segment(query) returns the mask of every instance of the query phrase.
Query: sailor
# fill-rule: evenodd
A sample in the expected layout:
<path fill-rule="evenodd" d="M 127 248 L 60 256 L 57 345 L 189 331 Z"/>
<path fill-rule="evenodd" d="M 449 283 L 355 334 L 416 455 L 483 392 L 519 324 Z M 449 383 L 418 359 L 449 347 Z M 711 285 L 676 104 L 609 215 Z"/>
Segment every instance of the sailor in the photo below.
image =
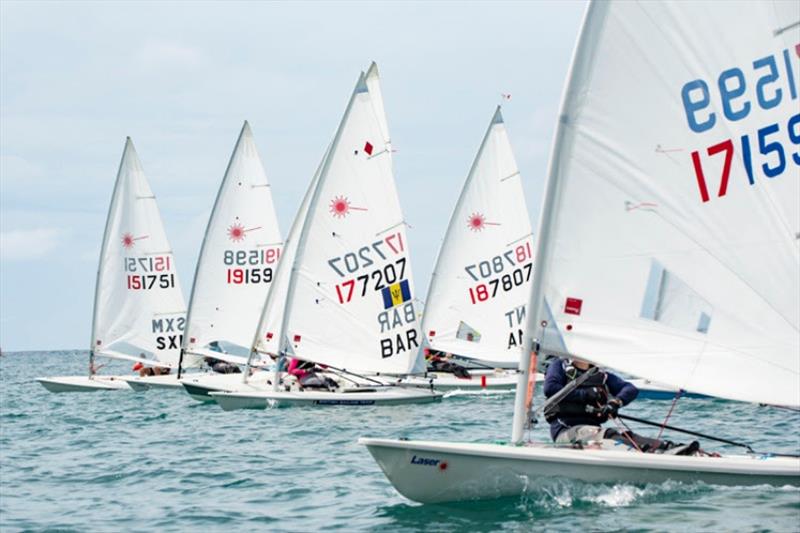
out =
<path fill-rule="evenodd" d="M 138 362 L 131 368 L 134 372 L 138 371 L 140 376 L 143 377 L 163 375 L 167 375 L 170 374 L 171 369 L 167 367 L 146 367 L 142 362 Z"/>
<path fill-rule="evenodd" d="M 287 373 L 296 377 L 298 383 L 301 388 L 322 389 L 333 391 L 338 387 L 337 383 L 329 377 L 319 373 L 320 368 L 315 363 L 294 358 L 291 358 L 288 368 Z"/>
<path fill-rule="evenodd" d="M 441 351 L 426 348 L 424 352 L 428 371 L 433 372 L 453 373 L 457 378 L 468 379 L 472 379 L 469 371 L 463 366 L 452 361 L 451 355 Z"/>
<path fill-rule="evenodd" d="M 213 372 L 217 373 L 226 374 L 241 373 L 241 371 L 237 365 L 220 360 L 213 357 L 208 356 L 204 358 L 204 362 L 210 367 Z M 211 341 L 209 344 L 209 350 L 219 353 L 225 353 L 217 341 Z"/>
<path fill-rule="evenodd" d="M 546 419 L 550 424 L 550 431 L 553 441 L 559 444 L 583 445 L 605 439 L 610 439 L 634 446 L 644 452 L 666 453 L 680 455 L 691 455 L 699 449 L 699 444 L 695 441 L 689 444 L 675 444 L 670 441 L 647 438 L 627 430 L 619 431 L 613 428 L 604 429 L 601 425 L 611 418 L 616 418 L 619 408 L 635 400 L 639 390 L 631 383 L 610 372 L 599 371 L 590 376 L 546 413 Z M 544 384 L 544 394 L 548 398 L 556 394 L 569 383 L 591 369 L 593 364 L 574 358 L 570 360 L 561 359 L 553 361 L 548 367 Z"/>
<path fill-rule="evenodd" d="M 288 365 L 287 374 L 294 376 L 300 380 L 306 376 L 314 372 L 316 366 L 314 363 L 294 358 L 291 358 Z"/>

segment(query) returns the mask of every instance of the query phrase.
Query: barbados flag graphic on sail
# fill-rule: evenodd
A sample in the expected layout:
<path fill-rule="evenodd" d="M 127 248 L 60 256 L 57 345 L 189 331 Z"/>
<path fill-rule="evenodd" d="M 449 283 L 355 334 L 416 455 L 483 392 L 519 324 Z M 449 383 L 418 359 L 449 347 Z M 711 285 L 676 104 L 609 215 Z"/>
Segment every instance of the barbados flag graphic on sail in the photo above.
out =
<path fill-rule="evenodd" d="M 388 286 L 382 289 L 382 293 L 384 306 L 385 310 L 405 302 L 411 300 L 410 290 L 408 280 L 403 280 L 399 282 Z"/>

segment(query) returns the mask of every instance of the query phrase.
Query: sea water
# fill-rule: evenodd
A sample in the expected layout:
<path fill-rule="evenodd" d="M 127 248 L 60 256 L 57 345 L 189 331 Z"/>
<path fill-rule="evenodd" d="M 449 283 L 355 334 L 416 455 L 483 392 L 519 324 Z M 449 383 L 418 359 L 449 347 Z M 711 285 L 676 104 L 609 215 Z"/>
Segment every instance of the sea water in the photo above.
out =
<path fill-rule="evenodd" d="M 701 483 L 623 484 L 587 484 L 558 478 L 534 483 L 524 496 L 493 501 L 424 506 L 404 499 L 392 487 L 357 438 L 362 436 L 493 442 L 509 437 L 513 394 L 452 395 L 438 404 L 382 407 L 294 408 L 225 412 L 214 404 L 198 404 L 182 391 L 48 393 L 34 377 L 83 374 L 88 364 L 86 351 L 6 353 L 0 359 L 0 529 L 3 533 L 24 530 L 98 531 L 130 530 L 147 531 L 312 531 L 320 529 L 410 531 L 651 530 L 666 531 L 800 531 L 800 490 L 791 486 L 721 487 Z M 800 414 L 724 400 L 679 400 L 669 423 L 749 443 L 757 450 L 800 453 Z M 639 400 L 624 410 L 633 416 L 662 421 L 672 402 Z M 101 373 L 130 373 L 130 364 L 115 362 L 102 369 Z M 707 449 L 736 453 L 736 448 L 703 442 Z M 533 432 L 540 440 L 548 437 L 545 426 Z M 687 440 L 675 433 L 665 435 L 674 440 Z M 658 430 L 636 427 L 646 434 Z"/>

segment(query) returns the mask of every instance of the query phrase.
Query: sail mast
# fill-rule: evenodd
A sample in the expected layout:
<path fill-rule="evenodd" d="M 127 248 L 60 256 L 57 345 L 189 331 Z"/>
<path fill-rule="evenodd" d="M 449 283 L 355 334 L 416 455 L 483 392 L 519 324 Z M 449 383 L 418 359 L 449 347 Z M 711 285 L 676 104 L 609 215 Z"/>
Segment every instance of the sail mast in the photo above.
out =
<path fill-rule="evenodd" d="M 357 94 L 368 91 L 364 72 L 361 72 L 357 83 L 350 97 L 347 107 L 338 127 L 321 170 L 319 178 L 310 201 L 309 205 L 298 241 L 295 255 L 290 275 L 286 301 L 278 338 L 280 357 L 286 352 L 283 350 L 288 322 L 293 306 L 293 300 L 297 279 L 297 269 L 302 260 L 309 231 L 309 218 L 314 215 L 316 206 L 334 153 L 337 148 L 344 126 L 348 118 Z M 278 373 L 276 373 L 273 386 L 277 390 L 279 379 Z"/>
<path fill-rule="evenodd" d="M 434 305 L 431 298 L 437 288 L 437 281 L 443 254 L 442 254 L 454 231 L 457 223 L 456 216 L 460 213 L 460 209 L 475 177 L 476 173 L 476 169 L 482 157 L 485 147 L 495 125 L 503 123 L 503 119 L 501 111 L 501 106 L 498 105 L 487 128 L 477 152 L 474 158 L 468 174 L 450 217 L 443 241 L 438 253 L 432 274 L 425 301 Z M 431 316 L 427 309 L 423 319 L 422 332 L 423 336 L 427 336 L 426 332 L 430 329 L 426 324 L 425 316 Z M 428 339 L 428 344 L 431 344 L 430 339 Z M 422 345 L 419 350 L 424 350 Z"/>
<path fill-rule="evenodd" d="M 129 150 L 133 151 L 134 149 L 131 138 L 126 136 L 126 141 L 112 193 L 112 198 L 109 205 L 98 264 L 95 287 L 95 291 L 93 307 L 89 361 L 89 377 L 93 375 L 96 340 L 95 337 L 97 325 L 97 312 L 99 300 L 99 294 L 103 269 L 102 267 L 108 245 L 109 231 L 112 215 L 118 203 L 118 190 L 122 175 L 122 169 L 128 155 Z"/>
<path fill-rule="evenodd" d="M 537 370 L 531 367 L 531 358 L 528 350 L 535 351 L 537 339 L 544 308 L 544 281 L 547 275 L 546 268 L 551 250 L 550 243 L 550 233 L 555 214 L 554 210 L 560 190 L 559 181 L 561 153 L 566 142 L 570 118 L 569 112 L 576 97 L 577 77 L 585 72 L 592 57 L 591 43 L 596 37 L 597 28 L 601 26 L 607 4 L 600 2 L 591 2 L 587 9 L 568 75 L 568 81 L 562 99 L 559 117 L 549 164 L 548 176 L 540 219 L 536 248 L 534 254 L 533 279 L 525 329 L 525 340 L 521 347 L 519 375 L 516 389 L 512 427 L 512 443 L 518 444 L 522 441 L 524 429 L 529 416 L 527 403 L 529 374 Z"/>
<path fill-rule="evenodd" d="M 180 379 L 182 370 L 182 364 L 188 344 L 193 305 L 196 292 L 198 277 L 209 234 L 215 220 L 214 215 L 221 200 L 222 194 L 230 177 L 229 173 L 234 161 L 234 156 L 239 148 L 245 133 L 250 131 L 249 122 L 245 120 L 224 174 L 224 178 L 221 182 L 211 211 L 212 215 L 209 219 L 206 228 L 201 245 L 200 250 L 196 264 L 187 313 L 185 331 L 181 347 L 178 367 L 177 378 Z"/>
<path fill-rule="evenodd" d="M 286 268 L 292 269 L 298 237 L 298 231 L 301 230 L 308 212 L 310 200 L 316 188 L 320 173 L 331 147 L 328 147 L 323 157 L 318 164 L 311 182 L 305 193 L 300 206 L 287 236 L 281 258 L 276 269 L 274 278 L 266 297 L 254 335 L 243 378 L 243 383 L 247 382 L 254 359 L 259 352 L 258 346 L 261 341 L 261 336 L 270 311 L 276 306 L 285 305 L 286 301 L 284 295 L 284 301 L 275 303 L 277 298 L 281 298 L 281 281 Z M 279 351 L 282 342 L 280 336 L 277 341 Z"/>

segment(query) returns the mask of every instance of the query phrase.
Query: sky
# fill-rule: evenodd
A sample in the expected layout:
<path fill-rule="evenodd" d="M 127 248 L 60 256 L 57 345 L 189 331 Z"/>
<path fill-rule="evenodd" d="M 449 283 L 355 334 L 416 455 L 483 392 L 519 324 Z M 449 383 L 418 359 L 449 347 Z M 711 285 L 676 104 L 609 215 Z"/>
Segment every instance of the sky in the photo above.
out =
<path fill-rule="evenodd" d="M 126 136 L 131 136 L 157 199 L 187 300 L 200 244 L 215 196 L 243 121 L 249 120 L 271 185 L 280 225 L 285 235 L 318 163 L 339 122 L 360 71 L 377 61 L 395 155 L 395 179 L 407 222 L 416 294 L 424 294 L 452 209 L 496 105 L 500 102 L 523 181 L 534 228 L 537 224 L 550 148 L 564 82 L 585 6 L 584 2 L 175 2 L 17 2 L 0 2 L 0 347 L 5 351 L 88 348 L 96 270 L 108 205 Z"/>

